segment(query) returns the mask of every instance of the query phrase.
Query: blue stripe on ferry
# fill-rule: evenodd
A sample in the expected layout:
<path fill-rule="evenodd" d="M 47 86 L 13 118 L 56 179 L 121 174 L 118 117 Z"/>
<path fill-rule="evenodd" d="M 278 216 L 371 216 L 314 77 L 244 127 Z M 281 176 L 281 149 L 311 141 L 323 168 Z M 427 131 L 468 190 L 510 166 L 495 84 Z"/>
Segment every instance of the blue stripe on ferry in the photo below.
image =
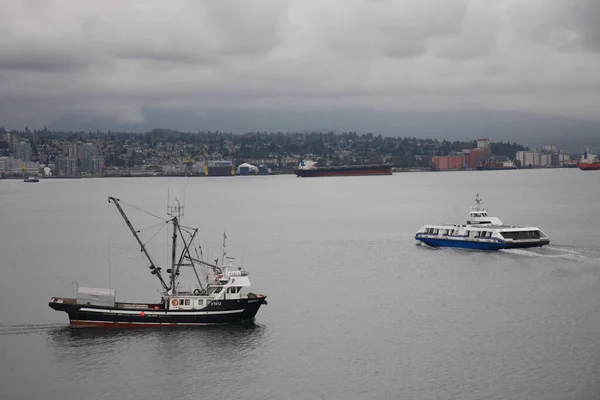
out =
<path fill-rule="evenodd" d="M 433 239 L 429 238 L 417 237 L 416 239 L 421 241 L 426 244 L 433 247 L 449 247 L 464 248 L 475 249 L 492 250 L 501 249 L 506 247 L 505 243 L 500 242 L 496 243 L 492 242 L 479 242 L 459 240 L 441 239 Z"/>

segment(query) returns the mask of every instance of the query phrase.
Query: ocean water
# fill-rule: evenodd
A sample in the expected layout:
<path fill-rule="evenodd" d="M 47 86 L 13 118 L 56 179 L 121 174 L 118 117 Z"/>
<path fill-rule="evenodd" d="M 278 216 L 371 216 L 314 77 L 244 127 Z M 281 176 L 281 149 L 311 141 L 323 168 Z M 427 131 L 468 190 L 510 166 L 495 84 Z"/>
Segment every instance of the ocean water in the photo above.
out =
<path fill-rule="evenodd" d="M 377 177 L 341 177 L 300 179 L 292 176 L 47 180 L 31 185 L 18 181 L 0 181 L 0 399 L 195 399 L 206 398 L 273 399 L 599 399 L 600 390 L 600 173 L 567 169 L 545 170 L 403 173 Z M 227 234 L 227 249 L 250 273 L 253 292 L 269 296 L 253 325 L 241 326 L 136 330 L 70 330 L 66 314 L 48 308 L 50 296 L 72 296 L 73 285 L 115 288 L 118 301 L 158 300 L 158 281 L 151 276 L 130 233 L 107 201 L 109 195 L 164 218 L 168 193 L 185 201 L 183 224 L 198 227 L 204 254 L 210 259 L 220 256 L 224 230 Z M 491 252 L 430 248 L 416 244 L 413 233 L 426 223 L 464 222 L 477 192 L 484 198 L 488 212 L 507 223 L 537 225 L 551 237 L 551 244 L 542 248 Z M 127 205 L 126 212 L 147 238 L 157 233 L 148 245 L 158 263 L 166 265 L 168 231 L 150 227 L 158 220 Z"/>

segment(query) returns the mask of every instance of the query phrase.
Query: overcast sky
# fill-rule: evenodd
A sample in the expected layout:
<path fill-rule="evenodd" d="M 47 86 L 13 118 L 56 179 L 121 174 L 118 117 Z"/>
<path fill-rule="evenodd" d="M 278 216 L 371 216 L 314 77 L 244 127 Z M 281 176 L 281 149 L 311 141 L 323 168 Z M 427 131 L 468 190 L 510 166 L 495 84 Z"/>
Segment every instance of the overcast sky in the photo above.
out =
<path fill-rule="evenodd" d="M 393 111 L 485 109 L 534 112 L 600 120 L 600 0 L 280 0 L 142 1 L 44 0 L 1 0 L 0 5 L 0 126 L 15 128 L 48 126 L 66 115 L 92 120 L 100 118 L 118 123 L 143 124 L 145 108 L 194 110 L 200 116 L 207 109 L 310 110 L 321 109 L 372 109 Z"/>

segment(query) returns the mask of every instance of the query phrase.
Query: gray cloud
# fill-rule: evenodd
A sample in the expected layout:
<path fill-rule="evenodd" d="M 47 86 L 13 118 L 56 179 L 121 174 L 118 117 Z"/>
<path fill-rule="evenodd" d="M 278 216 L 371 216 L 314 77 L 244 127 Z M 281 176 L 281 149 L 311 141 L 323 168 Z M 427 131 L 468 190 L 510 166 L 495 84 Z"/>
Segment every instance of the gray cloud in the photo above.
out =
<path fill-rule="evenodd" d="M 143 127 L 155 110 L 235 109 L 240 110 L 356 110 L 379 109 L 392 112 L 437 111 L 480 108 L 553 114 L 596 119 L 600 96 L 600 0 L 508 0 L 493 2 L 470 0 L 405 0 L 401 1 L 335 0 L 260 0 L 249 2 L 226 0 L 152 2 L 131 0 L 119 3 L 65 0 L 38 1 L 4 0 L 0 5 L 0 124 L 9 127 L 39 127 L 67 120 L 105 121 Z"/>

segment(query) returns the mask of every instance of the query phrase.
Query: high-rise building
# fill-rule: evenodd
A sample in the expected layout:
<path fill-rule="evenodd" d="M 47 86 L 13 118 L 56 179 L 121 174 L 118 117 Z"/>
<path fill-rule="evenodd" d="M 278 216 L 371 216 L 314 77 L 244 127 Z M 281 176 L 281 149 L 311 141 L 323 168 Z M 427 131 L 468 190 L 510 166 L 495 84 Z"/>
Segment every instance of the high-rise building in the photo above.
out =
<path fill-rule="evenodd" d="M 91 157 L 89 161 L 89 167 L 87 171 L 91 174 L 97 175 L 101 175 L 103 173 L 104 169 L 104 158 L 99 156 Z"/>
<path fill-rule="evenodd" d="M 80 154 L 80 162 L 81 170 L 90 173 L 95 173 L 94 170 L 98 170 L 94 166 L 98 164 L 98 160 L 94 160 L 99 156 L 97 147 L 92 143 L 87 143 L 82 146 Z"/>
<path fill-rule="evenodd" d="M 31 147 L 29 143 L 24 141 L 19 142 L 14 145 L 14 150 L 15 158 L 24 162 L 26 162 L 30 161 L 31 155 Z"/>
<path fill-rule="evenodd" d="M 72 177 L 78 175 L 77 159 L 73 157 L 59 156 L 56 164 L 58 171 L 58 175 L 65 177 Z"/>

